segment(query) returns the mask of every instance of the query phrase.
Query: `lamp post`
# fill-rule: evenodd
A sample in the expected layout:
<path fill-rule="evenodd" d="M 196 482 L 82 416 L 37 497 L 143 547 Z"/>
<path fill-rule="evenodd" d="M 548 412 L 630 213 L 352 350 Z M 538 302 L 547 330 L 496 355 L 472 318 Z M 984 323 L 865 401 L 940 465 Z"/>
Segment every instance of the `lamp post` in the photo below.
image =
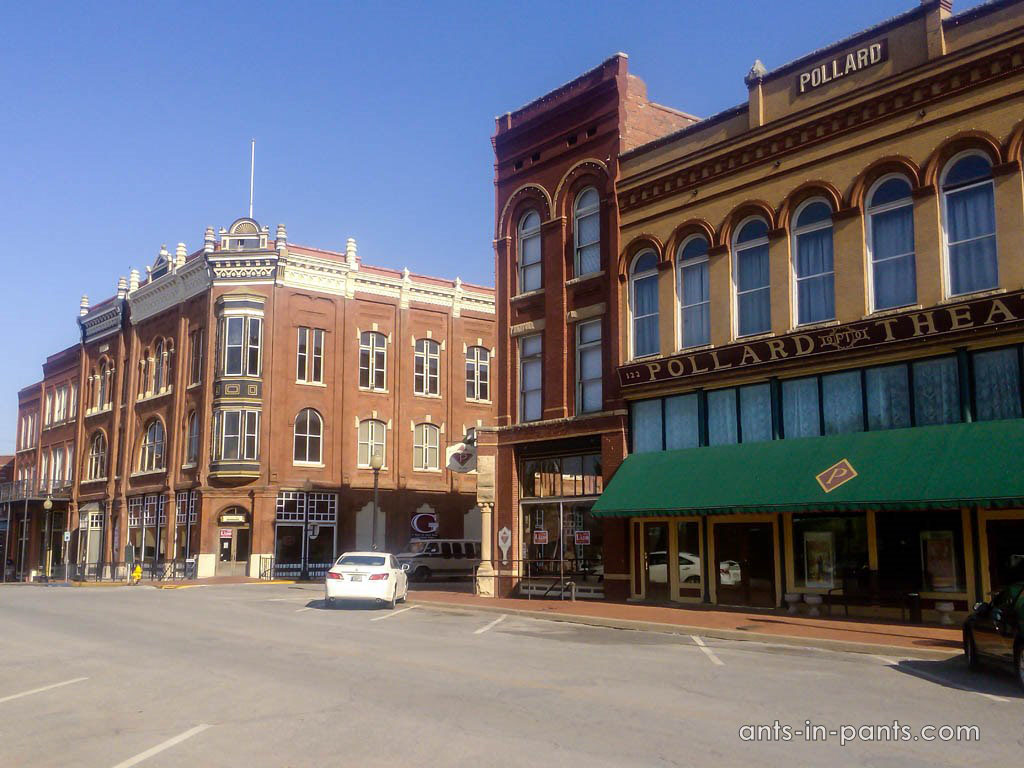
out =
<path fill-rule="evenodd" d="M 46 546 L 44 568 L 45 568 L 44 577 L 48 583 L 50 576 L 50 566 L 52 541 L 51 533 L 53 500 L 49 494 L 48 494 L 42 505 L 46 515 L 45 538 Z"/>
<path fill-rule="evenodd" d="M 370 465 L 374 473 L 374 493 L 373 514 L 371 528 L 371 550 L 377 551 L 377 520 L 379 512 L 379 472 L 383 465 L 383 457 L 379 451 L 374 451 L 370 459 Z"/>

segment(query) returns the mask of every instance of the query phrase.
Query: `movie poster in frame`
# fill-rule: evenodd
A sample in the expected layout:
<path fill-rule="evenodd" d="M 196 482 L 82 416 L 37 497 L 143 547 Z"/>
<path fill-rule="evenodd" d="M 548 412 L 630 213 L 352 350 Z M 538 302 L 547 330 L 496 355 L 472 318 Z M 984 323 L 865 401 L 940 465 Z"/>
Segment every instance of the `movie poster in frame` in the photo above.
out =
<path fill-rule="evenodd" d="M 811 588 L 832 589 L 834 585 L 834 564 L 835 560 L 834 537 L 832 531 L 809 531 L 804 533 L 805 579 L 805 586 Z"/>

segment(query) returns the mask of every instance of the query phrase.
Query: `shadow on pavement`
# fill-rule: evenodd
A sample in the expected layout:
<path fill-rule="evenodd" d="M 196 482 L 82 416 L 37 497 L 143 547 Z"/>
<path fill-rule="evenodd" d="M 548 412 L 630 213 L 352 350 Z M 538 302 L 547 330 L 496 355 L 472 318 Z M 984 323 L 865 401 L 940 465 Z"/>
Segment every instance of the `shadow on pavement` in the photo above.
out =
<path fill-rule="evenodd" d="M 940 661 L 918 660 L 902 660 L 892 667 L 903 673 L 949 688 L 981 694 L 1016 699 L 1024 699 L 1024 691 L 1015 682 L 1012 673 L 997 666 L 984 665 L 976 671 L 970 670 L 967 666 L 963 655 Z"/>

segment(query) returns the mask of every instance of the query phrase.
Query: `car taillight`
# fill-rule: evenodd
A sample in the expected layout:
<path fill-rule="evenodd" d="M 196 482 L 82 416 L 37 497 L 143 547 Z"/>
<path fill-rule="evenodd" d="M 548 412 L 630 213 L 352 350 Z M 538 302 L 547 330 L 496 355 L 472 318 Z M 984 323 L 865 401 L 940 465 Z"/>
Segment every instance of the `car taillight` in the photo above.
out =
<path fill-rule="evenodd" d="M 343 575 L 339 573 L 328 571 L 327 574 L 327 579 L 343 580 Z"/>
<path fill-rule="evenodd" d="M 369 580 L 386 580 L 389 578 L 389 574 L 385 572 L 386 573 L 379 573 L 369 575 Z"/>

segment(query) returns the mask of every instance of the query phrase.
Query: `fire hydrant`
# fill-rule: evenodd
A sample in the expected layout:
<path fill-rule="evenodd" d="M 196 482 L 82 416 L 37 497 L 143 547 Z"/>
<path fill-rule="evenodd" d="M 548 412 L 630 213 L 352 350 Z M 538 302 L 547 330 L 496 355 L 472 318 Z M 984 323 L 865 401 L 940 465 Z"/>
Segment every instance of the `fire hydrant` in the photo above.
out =
<path fill-rule="evenodd" d="M 132 572 L 131 576 L 132 584 L 138 584 L 142 577 L 142 569 L 140 564 L 136 564 Z"/>

